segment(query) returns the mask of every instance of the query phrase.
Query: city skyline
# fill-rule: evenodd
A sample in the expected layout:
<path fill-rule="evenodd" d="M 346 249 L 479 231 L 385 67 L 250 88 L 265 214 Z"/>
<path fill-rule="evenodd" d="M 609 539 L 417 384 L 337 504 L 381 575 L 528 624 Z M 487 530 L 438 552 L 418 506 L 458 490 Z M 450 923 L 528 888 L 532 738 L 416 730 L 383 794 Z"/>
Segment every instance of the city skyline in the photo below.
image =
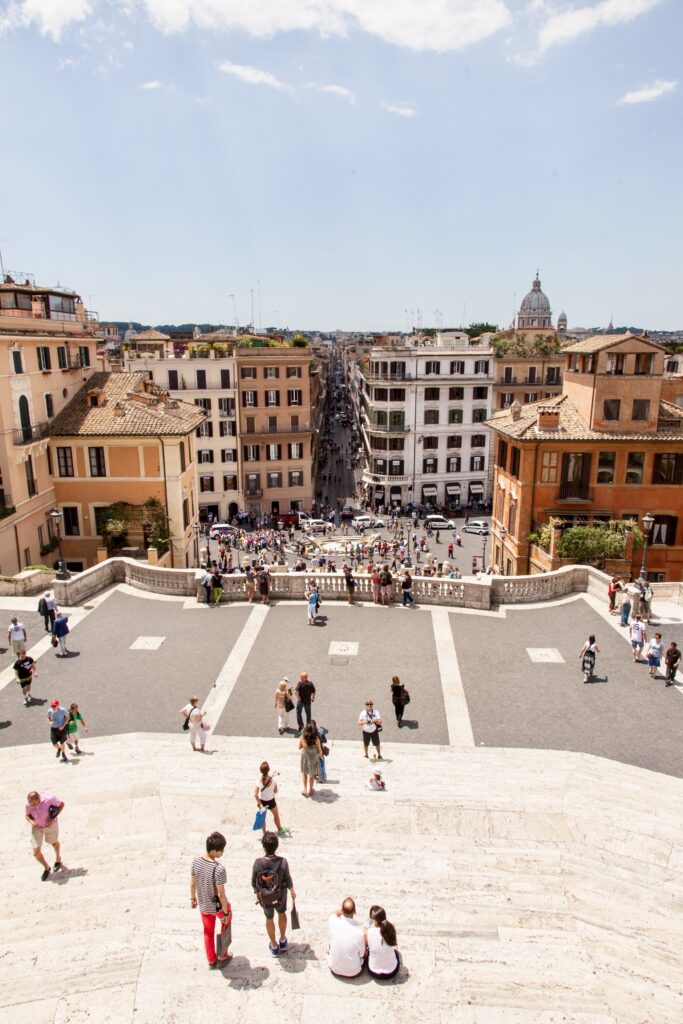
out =
<path fill-rule="evenodd" d="M 578 5 L 461 0 L 395 5 L 354 0 L 236 4 L 154 1 L 134 7 L 111 8 L 94 0 L 21 0 L 0 11 L 0 85 L 16 107 L 15 128 L 4 154 L 5 187 L 0 200 L 0 244 L 6 269 L 24 268 L 45 284 L 60 282 L 80 292 L 103 319 L 166 323 L 250 321 L 253 287 L 255 324 L 335 330 L 402 330 L 421 311 L 423 325 L 456 325 L 485 320 L 509 325 L 538 268 L 555 320 L 564 308 L 571 327 L 629 323 L 653 330 L 677 329 L 682 323 L 677 283 L 681 206 L 677 167 L 683 143 L 671 127 L 680 117 L 676 41 L 682 13 L 671 0 L 606 0 Z"/>

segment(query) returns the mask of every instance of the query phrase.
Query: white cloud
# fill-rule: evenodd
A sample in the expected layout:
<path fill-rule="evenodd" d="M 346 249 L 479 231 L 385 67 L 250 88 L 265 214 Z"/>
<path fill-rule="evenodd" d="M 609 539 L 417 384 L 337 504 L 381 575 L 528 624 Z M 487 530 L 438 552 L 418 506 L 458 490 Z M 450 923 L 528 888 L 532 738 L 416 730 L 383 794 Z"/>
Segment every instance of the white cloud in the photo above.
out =
<path fill-rule="evenodd" d="M 71 23 L 82 21 L 94 12 L 90 0 L 15 0 L 8 4 L 4 12 L 0 10 L 0 31 L 15 28 L 36 26 L 41 34 L 50 36 L 58 42 L 64 28 Z"/>
<path fill-rule="evenodd" d="M 124 49 L 128 50 L 132 50 L 134 49 L 134 45 L 132 41 L 128 40 L 126 40 L 123 44 Z"/>
<path fill-rule="evenodd" d="M 260 85 L 265 85 L 280 90 L 287 91 L 291 91 L 291 87 L 283 82 L 270 72 L 251 66 L 234 64 L 228 61 L 224 61 L 219 64 L 219 70 L 224 73 L 231 74 L 247 84 Z"/>
<path fill-rule="evenodd" d="M 618 102 L 620 104 L 637 104 L 652 101 L 675 90 L 678 84 L 677 80 L 657 80 L 636 90 L 627 92 Z"/>
<path fill-rule="evenodd" d="M 407 118 L 411 118 L 416 116 L 417 110 L 411 106 L 406 104 L 381 102 L 381 105 L 386 111 Z"/>
<path fill-rule="evenodd" d="M 193 25 L 216 31 L 241 30 L 254 37 L 266 38 L 288 31 L 315 31 L 324 36 L 346 36 L 356 29 L 381 39 L 386 43 L 419 51 L 443 52 L 463 49 L 492 35 L 509 25 L 512 19 L 507 0 L 137 0 L 155 26 L 164 33 L 180 32 Z M 36 24 L 41 32 L 58 39 L 63 29 L 72 21 L 82 20 L 97 8 L 104 10 L 109 0 L 12 0 L 4 14 L 0 14 L 0 29 Z M 134 18 L 137 4 L 119 0 L 118 8 L 125 17 Z"/>
<path fill-rule="evenodd" d="M 162 83 L 157 80 L 153 80 L 142 83 L 141 88 L 144 90 L 156 90 L 162 88 Z"/>
<path fill-rule="evenodd" d="M 662 2 L 662 0 L 601 0 L 596 4 L 560 10 L 550 14 L 539 28 L 538 37 L 539 51 L 544 52 L 553 46 L 567 43 L 586 33 L 601 27 L 611 27 L 628 22 L 649 11 Z"/>
<path fill-rule="evenodd" d="M 336 84 L 331 84 L 323 85 L 309 81 L 306 88 L 314 89 L 323 92 L 332 94 L 348 101 L 351 105 L 355 105 L 357 101 L 357 97 L 351 90 L 344 86 Z"/>

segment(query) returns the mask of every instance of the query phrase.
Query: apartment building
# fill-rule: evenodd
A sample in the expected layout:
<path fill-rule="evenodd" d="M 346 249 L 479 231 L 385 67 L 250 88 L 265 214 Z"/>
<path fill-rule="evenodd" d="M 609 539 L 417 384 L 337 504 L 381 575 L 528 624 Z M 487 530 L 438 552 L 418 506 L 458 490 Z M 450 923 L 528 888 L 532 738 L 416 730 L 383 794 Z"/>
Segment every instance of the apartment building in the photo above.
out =
<path fill-rule="evenodd" d="M 274 514 L 311 507 L 315 493 L 314 467 L 317 463 L 319 438 L 323 414 L 325 383 L 324 369 L 309 347 L 265 346 L 254 344 L 234 347 L 238 394 L 238 434 L 241 448 L 240 481 L 245 510 L 257 514 Z"/>
<path fill-rule="evenodd" d="M 366 465 L 362 477 L 366 495 L 375 506 L 414 503 L 454 508 L 485 503 L 489 496 L 489 432 L 485 425 L 491 410 L 493 375 L 493 349 L 481 339 L 446 341 L 438 335 L 416 345 L 408 343 L 390 348 L 374 348 L 350 365 L 358 378 L 350 387 L 351 394 L 359 393 L 359 410 Z"/>
<path fill-rule="evenodd" d="M 189 344 L 180 357 L 172 355 L 172 338 L 156 330 L 156 349 L 149 349 L 150 340 L 142 341 L 147 347 L 138 355 L 137 342 L 141 335 L 135 339 L 136 349 L 125 354 L 124 367 L 127 372 L 143 369 L 149 372 L 157 386 L 168 391 L 173 398 L 194 404 L 203 410 L 206 418 L 196 430 L 196 454 L 197 484 L 200 521 L 207 521 L 211 515 L 216 522 L 228 522 L 244 508 L 240 491 L 239 442 L 237 434 L 237 395 L 234 338 L 221 332 L 208 334 Z"/>
<path fill-rule="evenodd" d="M 69 569 L 80 570 L 95 564 L 106 545 L 106 523 L 120 519 L 119 534 L 126 539 L 124 553 L 146 548 L 154 527 L 147 503 L 153 501 L 162 512 L 163 526 L 157 530 L 160 554 L 168 546 L 170 567 L 186 567 L 195 564 L 193 524 L 197 521 L 198 506 L 196 488 L 196 430 L 205 418 L 203 410 L 190 403 L 177 401 L 156 385 L 147 372 L 116 373 L 96 372 L 49 424 L 49 456 L 53 467 L 55 500 L 63 515 L 63 555 Z M 124 511 L 110 511 L 122 502 L 129 507 Z"/>
<path fill-rule="evenodd" d="M 97 315 L 85 309 L 82 299 L 77 293 L 66 289 L 37 286 L 31 275 L 8 273 L 0 283 L 0 557 L 0 573 L 11 575 L 32 564 L 54 563 L 52 525 L 49 513 L 56 502 L 47 436 L 49 421 L 62 410 L 97 367 L 97 348 L 101 341 Z"/>
<path fill-rule="evenodd" d="M 626 335 L 599 335 L 570 345 L 566 350 L 562 395 L 543 401 L 494 413 L 488 423 L 494 434 L 495 456 L 493 516 L 493 560 L 506 575 L 517 575 L 541 570 L 533 561 L 530 537 L 553 516 L 563 526 L 590 524 L 617 519 L 633 519 L 639 523 L 646 512 L 653 516 L 647 575 L 653 580 L 681 581 L 683 574 L 683 408 L 663 399 L 665 350 L 644 336 Z M 636 554 L 631 571 L 637 575 L 641 554 Z"/>

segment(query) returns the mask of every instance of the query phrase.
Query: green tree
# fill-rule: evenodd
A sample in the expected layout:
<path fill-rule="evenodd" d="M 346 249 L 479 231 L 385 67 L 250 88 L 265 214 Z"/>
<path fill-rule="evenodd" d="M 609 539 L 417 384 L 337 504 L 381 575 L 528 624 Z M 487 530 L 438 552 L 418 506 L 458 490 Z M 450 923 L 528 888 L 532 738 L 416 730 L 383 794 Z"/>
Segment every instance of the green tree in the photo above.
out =
<path fill-rule="evenodd" d="M 480 322 L 476 323 L 472 323 L 465 330 L 469 338 L 473 338 L 486 333 L 495 334 L 498 330 L 498 325 L 485 322 Z"/>

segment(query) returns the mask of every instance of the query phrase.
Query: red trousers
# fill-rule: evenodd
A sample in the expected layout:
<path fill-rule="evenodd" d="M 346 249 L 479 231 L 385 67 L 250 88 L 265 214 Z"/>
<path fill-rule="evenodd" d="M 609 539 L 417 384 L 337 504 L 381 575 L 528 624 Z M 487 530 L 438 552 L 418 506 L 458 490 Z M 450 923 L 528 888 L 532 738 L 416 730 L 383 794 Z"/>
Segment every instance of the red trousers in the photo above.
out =
<path fill-rule="evenodd" d="M 221 926 L 221 932 L 225 930 L 231 918 L 220 918 L 218 914 L 200 912 L 203 925 L 205 950 L 209 964 L 216 963 L 217 958 L 215 946 L 215 930 L 216 920 L 219 919 Z"/>

